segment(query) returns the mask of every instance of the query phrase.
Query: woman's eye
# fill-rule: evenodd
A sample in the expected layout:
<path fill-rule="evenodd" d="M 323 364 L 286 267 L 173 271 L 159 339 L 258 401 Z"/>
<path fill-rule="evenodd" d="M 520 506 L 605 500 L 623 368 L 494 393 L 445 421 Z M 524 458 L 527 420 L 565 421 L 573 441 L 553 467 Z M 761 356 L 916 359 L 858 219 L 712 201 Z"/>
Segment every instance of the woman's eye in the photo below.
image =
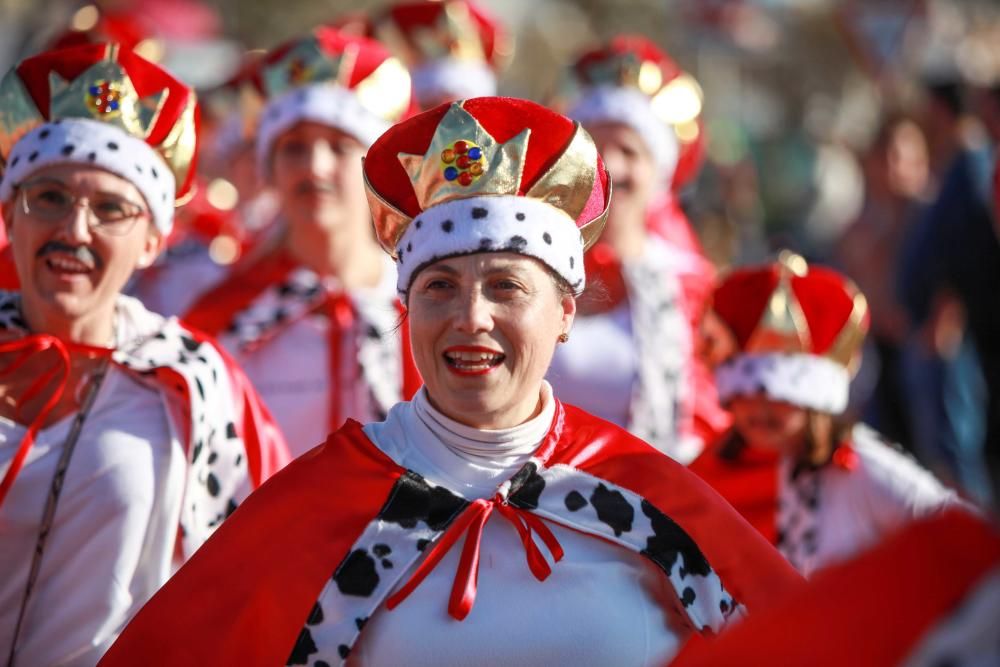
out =
<path fill-rule="evenodd" d="M 496 280 L 493 285 L 495 289 L 503 291 L 511 291 L 520 290 L 521 288 L 520 284 L 512 280 Z"/>
<path fill-rule="evenodd" d="M 431 279 L 425 284 L 424 289 L 427 290 L 441 290 L 449 288 L 451 285 L 449 281 L 442 279 Z"/>
<path fill-rule="evenodd" d="M 69 204 L 71 200 L 69 194 L 63 191 L 55 189 L 50 189 L 48 190 L 43 190 L 35 194 L 34 196 L 37 200 L 49 205 L 55 205 L 60 206 Z"/>

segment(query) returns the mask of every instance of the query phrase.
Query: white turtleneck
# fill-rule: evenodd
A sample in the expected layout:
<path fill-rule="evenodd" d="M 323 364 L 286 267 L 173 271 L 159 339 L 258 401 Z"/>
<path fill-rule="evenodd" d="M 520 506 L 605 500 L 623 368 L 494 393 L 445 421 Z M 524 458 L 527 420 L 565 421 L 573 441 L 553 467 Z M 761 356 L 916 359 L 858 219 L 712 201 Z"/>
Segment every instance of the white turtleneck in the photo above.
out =
<path fill-rule="evenodd" d="M 546 521 L 566 553 L 543 583 L 534 578 L 525 561 L 524 548 L 512 524 L 493 513 L 483 530 L 477 597 L 470 615 L 461 623 L 448 616 L 447 604 L 462 548 L 453 547 L 409 597 L 391 612 L 381 607 L 371 616 L 347 663 L 351 667 L 381 665 L 519 665 L 526 667 L 557 664 L 590 665 L 662 665 L 670 661 L 685 635 L 665 612 L 673 599 L 664 574 L 644 558 L 621 547 Z M 549 384 L 542 382 L 540 414 L 519 426 L 495 431 L 478 430 L 451 420 L 431 405 L 424 389 L 411 401 L 394 406 L 384 422 L 365 425 L 364 431 L 374 444 L 398 464 L 469 499 L 488 498 L 534 454 L 551 427 L 556 407 Z M 397 587 L 409 579 L 410 571 L 402 577 Z"/>

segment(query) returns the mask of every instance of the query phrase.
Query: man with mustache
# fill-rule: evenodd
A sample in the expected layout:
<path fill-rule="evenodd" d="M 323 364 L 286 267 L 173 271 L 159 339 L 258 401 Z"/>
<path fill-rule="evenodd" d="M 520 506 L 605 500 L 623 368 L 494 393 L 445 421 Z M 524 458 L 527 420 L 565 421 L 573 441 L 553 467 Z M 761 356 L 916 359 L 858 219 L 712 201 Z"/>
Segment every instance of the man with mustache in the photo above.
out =
<path fill-rule="evenodd" d="M 412 394 L 418 381 L 399 334 L 401 311 L 395 292 L 396 271 L 375 240 L 363 183 L 362 159 L 370 143 L 412 108 L 410 76 L 379 42 L 324 27 L 276 49 L 263 60 L 256 79 L 267 102 L 260 115 L 256 152 L 258 167 L 278 195 L 284 230 L 273 242 L 263 244 L 240 261 L 226 280 L 201 297 L 184 319 L 193 326 L 216 335 L 233 352 L 275 415 L 295 456 L 319 444 L 348 417 L 364 421 L 381 420 L 392 405 Z"/>
<path fill-rule="evenodd" d="M 0 660 L 9 665 L 94 665 L 135 612 L 210 535 L 248 493 L 288 460 L 286 444 L 244 375 L 210 338 L 151 312 L 120 292 L 134 271 L 153 262 L 172 226 L 175 202 L 188 191 L 197 151 L 196 102 L 193 92 L 157 66 L 114 44 L 95 44 L 41 54 L 24 61 L 0 81 L 0 201 L 20 290 L 0 292 L 0 573 Z"/>

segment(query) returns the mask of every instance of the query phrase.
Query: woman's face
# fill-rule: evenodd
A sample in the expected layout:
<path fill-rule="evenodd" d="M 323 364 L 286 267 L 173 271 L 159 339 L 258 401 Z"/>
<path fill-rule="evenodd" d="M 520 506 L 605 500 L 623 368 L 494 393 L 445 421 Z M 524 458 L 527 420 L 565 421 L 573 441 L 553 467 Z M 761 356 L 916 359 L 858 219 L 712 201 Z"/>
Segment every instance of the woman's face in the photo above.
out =
<path fill-rule="evenodd" d="M 538 407 L 540 387 L 552 358 L 559 334 L 569 331 L 575 312 L 575 298 L 560 293 L 547 269 L 536 259 L 513 253 L 479 253 L 440 260 L 417 273 L 409 289 L 407 305 L 414 356 L 432 403 L 448 417 L 480 429 L 502 429 L 522 423 L 534 415 Z"/>
<path fill-rule="evenodd" d="M 163 239 L 154 227 L 144 197 L 130 181 L 98 168 L 66 164 L 44 167 L 27 178 L 11 200 L 4 203 L 3 213 L 11 243 L 25 311 L 38 324 L 49 322 L 63 324 L 110 309 L 135 269 L 148 266 L 154 261 Z M 97 225 L 94 210 L 106 216 L 126 211 L 139 214 L 115 225 Z M 72 197 L 78 201 L 66 215 L 53 219 L 51 211 L 67 206 Z M 35 210 L 25 212 L 24 198 L 34 203 Z M 83 206 L 80 198 L 88 200 Z"/>
<path fill-rule="evenodd" d="M 309 225 L 333 232 L 370 227 L 370 216 L 363 183 L 362 158 L 366 152 L 364 146 L 352 136 L 334 128 L 318 123 L 306 121 L 297 124 L 279 136 L 275 143 L 271 160 L 271 179 L 281 202 L 282 210 L 292 225 Z"/>
<path fill-rule="evenodd" d="M 730 406 L 736 429 L 751 445 L 787 456 L 798 456 L 805 444 L 809 418 L 807 410 L 787 403 L 775 401 L 759 396 L 743 396 L 732 399 Z"/>
<path fill-rule="evenodd" d="M 609 212 L 609 225 L 633 224 L 644 225 L 646 213 L 656 189 L 658 170 L 654 157 L 646 141 L 632 127 L 619 123 L 608 122 L 591 124 L 587 128 L 611 176 L 614 188 L 612 205 Z"/>

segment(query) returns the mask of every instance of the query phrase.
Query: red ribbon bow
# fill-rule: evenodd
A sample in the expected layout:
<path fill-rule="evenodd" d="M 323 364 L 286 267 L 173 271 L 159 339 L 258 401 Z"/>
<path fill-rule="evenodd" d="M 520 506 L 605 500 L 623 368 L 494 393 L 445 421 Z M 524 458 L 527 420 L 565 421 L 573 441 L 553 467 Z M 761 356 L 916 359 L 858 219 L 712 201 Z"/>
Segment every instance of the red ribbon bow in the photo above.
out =
<path fill-rule="evenodd" d="M 75 349 L 107 355 L 112 350 L 69 343 L 49 334 L 36 334 L 0 344 L 0 354 L 21 352 L 14 360 L 0 371 L 0 377 L 13 373 L 23 366 L 31 356 L 49 349 L 54 349 L 59 357 L 59 363 L 42 374 L 30 385 L 21 398 L 18 405 L 18 418 L 22 406 L 35 397 L 54 379 L 58 378 L 55 390 L 29 425 L 23 438 L 0 485 L 0 505 L 2 505 L 15 479 L 23 466 L 28 453 L 40 429 L 63 395 L 70 375 L 70 350 Z"/>
<path fill-rule="evenodd" d="M 386 605 L 391 611 L 410 595 L 436 566 L 464 532 L 468 530 L 448 604 L 449 615 L 460 621 L 466 618 L 474 604 L 477 588 L 482 531 L 491 513 L 496 510 L 516 528 L 523 544 L 528 566 L 534 576 L 540 581 L 544 581 L 551 573 L 551 567 L 532 537 L 533 532 L 538 534 L 549 550 L 556 563 L 563 558 L 564 552 L 559 542 L 549 528 L 536 516 L 527 511 L 510 506 L 504 498 L 498 494 L 491 499 L 478 499 L 471 503 L 453 523 L 432 549 L 405 585 L 387 599 Z"/>

